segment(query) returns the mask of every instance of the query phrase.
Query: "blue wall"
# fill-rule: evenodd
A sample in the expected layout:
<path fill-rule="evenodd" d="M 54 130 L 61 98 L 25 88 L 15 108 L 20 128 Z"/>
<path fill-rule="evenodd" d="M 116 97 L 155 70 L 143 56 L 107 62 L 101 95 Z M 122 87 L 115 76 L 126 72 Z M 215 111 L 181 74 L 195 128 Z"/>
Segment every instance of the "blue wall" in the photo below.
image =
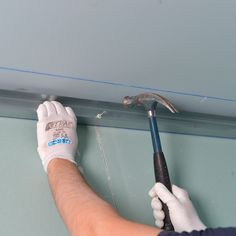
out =
<path fill-rule="evenodd" d="M 0 135 L 1 145 L 0 171 L 1 175 L 0 182 L 1 189 L 0 202 L 0 235 L 10 236 L 14 235 L 25 236 L 39 236 L 43 235 L 60 236 L 68 235 L 67 231 L 55 208 L 47 182 L 47 177 L 43 170 L 36 149 L 37 145 L 36 138 L 36 121 L 1 118 L 0 123 L 1 131 Z M 149 132 L 111 128 L 79 126 L 79 141 L 80 155 L 77 159 L 83 167 L 86 178 L 93 188 L 105 199 L 113 204 L 124 217 L 144 223 L 153 224 L 153 220 L 150 205 L 150 200 L 147 193 L 154 182 L 152 162 L 152 150 Z M 204 222 L 209 226 L 221 226 L 236 225 L 235 219 L 236 215 L 236 190 L 235 186 L 236 176 L 235 140 L 161 133 L 161 139 L 173 182 L 187 189 Z"/>

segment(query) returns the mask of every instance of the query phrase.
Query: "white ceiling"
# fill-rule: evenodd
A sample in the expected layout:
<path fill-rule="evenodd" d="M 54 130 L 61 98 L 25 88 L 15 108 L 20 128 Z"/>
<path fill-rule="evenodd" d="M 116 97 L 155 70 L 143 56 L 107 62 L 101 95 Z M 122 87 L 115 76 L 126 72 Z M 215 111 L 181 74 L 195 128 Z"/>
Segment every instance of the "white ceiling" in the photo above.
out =
<path fill-rule="evenodd" d="M 0 14 L 0 85 L 1 89 L 17 90 L 115 102 L 120 102 L 125 95 L 133 95 L 143 92 L 156 92 L 167 97 L 181 110 L 191 111 L 230 116 L 236 116 L 236 62 L 236 0 L 230 0 L 86 0 L 16 0 L 8 1 L 1 1 Z"/>

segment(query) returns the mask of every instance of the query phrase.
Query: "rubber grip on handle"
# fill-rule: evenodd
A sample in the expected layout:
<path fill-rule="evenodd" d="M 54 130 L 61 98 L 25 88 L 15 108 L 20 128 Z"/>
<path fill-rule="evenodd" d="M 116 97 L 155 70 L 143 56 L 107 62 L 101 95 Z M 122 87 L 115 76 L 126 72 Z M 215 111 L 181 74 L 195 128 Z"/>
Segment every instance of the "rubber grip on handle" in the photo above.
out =
<path fill-rule="evenodd" d="M 156 182 L 160 182 L 165 185 L 170 192 L 172 192 L 172 189 L 168 171 L 165 159 L 164 154 L 163 152 L 157 152 L 159 153 L 154 153 L 153 157 L 154 159 L 154 168 L 155 178 Z M 165 216 L 163 229 L 164 229 L 167 231 L 173 231 L 174 229 L 171 222 L 168 208 L 166 204 L 162 203 Z"/>

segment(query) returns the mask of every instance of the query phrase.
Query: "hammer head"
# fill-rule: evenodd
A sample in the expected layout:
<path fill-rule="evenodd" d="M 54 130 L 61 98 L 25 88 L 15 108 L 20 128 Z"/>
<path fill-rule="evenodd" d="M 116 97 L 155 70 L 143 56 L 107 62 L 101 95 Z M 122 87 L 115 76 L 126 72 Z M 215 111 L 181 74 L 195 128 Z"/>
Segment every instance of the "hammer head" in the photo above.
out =
<path fill-rule="evenodd" d="M 177 113 L 178 111 L 171 103 L 169 100 L 158 94 L 154 93 L 144 93 L 136 96 L 128 96 L 124 97 L 123 102 L 124 105 L 127 106 L 144 106 L 146 110 L 152 110 L 156 109 L 157 102 L 161 104 L 173 113 Z"/>

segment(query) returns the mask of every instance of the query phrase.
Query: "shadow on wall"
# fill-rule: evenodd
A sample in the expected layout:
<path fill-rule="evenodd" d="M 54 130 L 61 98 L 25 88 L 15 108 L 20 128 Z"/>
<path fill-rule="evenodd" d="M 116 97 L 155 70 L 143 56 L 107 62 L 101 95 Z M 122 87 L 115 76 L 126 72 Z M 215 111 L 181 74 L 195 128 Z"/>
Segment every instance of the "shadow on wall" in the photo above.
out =
<path fill-rule="evenodd" d="M 78 164 L 81 164 L 82 162 L 82 157 L 86 155 L 86 151 L 88 147 L 89 139 L 88 131 L 88 127 L 84 125 L 81 125 L 77 127 L 78 141 L 78 148 L 75 159 Z"/>

